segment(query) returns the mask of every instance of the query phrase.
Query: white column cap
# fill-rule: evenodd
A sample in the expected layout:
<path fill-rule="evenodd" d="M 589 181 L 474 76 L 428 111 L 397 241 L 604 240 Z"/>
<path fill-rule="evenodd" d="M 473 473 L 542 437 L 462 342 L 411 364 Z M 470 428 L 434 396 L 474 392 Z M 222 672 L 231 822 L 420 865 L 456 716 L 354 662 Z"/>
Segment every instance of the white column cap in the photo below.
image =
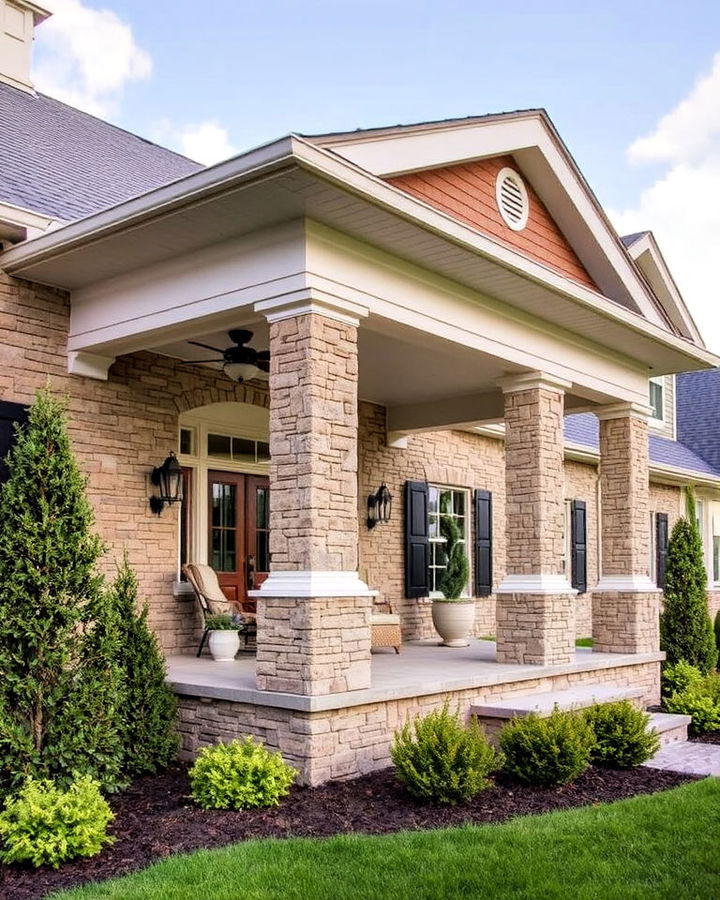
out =
<path fill-rule="evenodd" d="M 555 375 L 538 371 L 532 371 L 503 377 L 495 381 L 504 393 L 511 393 L 540 388 L 553 390 L 559 393 L 563 393 L 572 387 L 572 382 Z"/>

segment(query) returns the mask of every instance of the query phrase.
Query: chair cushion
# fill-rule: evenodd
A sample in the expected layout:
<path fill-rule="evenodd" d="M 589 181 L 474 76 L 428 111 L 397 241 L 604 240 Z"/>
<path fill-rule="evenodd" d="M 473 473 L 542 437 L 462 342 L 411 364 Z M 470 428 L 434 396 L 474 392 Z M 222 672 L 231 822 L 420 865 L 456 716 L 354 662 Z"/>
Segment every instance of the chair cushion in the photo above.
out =
<path fill-rule="evenodd" d="M 198 586 L 204 597 L 212 614 L 226 613 L 236 607 L 227 598 L 220 587 L 216 573 L 209 565 L 194 563 L 188 566 L 193 574 Z"/>
<path fill-rule="evenodd" d="M 371 616 L 371 625 L 400 625 L 400 616 L 395 614 L 381 613 L 373 613 Z"/>

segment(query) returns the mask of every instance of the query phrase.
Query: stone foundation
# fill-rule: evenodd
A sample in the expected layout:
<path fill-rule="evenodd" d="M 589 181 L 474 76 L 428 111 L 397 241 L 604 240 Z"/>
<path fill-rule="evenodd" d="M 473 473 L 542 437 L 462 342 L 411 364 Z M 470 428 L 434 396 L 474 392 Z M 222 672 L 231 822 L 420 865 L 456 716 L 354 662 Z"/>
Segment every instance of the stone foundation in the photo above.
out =
<path fill-rule="evenodd" d="M 659 646 L 659 614 L 660 592 L 623 592 L 601 591 L 593 594 L 593 649 L 598 652 L 627 653 L 638 653 L 651 652 Z"/>
<path fill-rule="evenodd" d="M 179 701 L 179 727 L 182 741 L 181 758 L 192 759 L 201 747 L 250 734 L 261 740 L 271 749 L 279 750 L 287 761 L 299 770 L 299 783 L 316 786 L 328 780 L 354 777 L 390 765 L 390 747 L 394 732 L 409 719 L 439 709 L 447 701 L 453 709 L 457 705 L 463 716 L 468 718 L 470 706 L 484 700 L 566 689 L 578 684 L 605 683 L 643 688 L 643 706 L 658 704 L 660 697 L 659 661 L 655 660 L 626 664 L 616 667 L 544 674 L 506 682 L 429 694 L 368 702 L 349 707 L 304 711 L 194 696 L 180 696 Z"/>
<path fill-rule="evenodd" d="M 499 593 L 497 599 L 497 660 L 502 663 L 560 665 L 571 662 L 574 657 L 575 626 L 574 622 L 575 594 L 509 594 Z"/>

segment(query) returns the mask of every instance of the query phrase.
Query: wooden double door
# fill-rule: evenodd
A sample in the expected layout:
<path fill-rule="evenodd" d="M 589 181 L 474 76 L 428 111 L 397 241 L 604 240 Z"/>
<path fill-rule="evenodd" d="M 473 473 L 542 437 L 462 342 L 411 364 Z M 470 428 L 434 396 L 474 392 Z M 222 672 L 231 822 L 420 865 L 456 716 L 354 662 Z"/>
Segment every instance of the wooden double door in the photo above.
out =
<path fill-rule="evenodd" d="M 269 569 L 269 485 L 267 477 L 211 470 L 208 474 L 208 551 L 209 563 L 218 575 L 220 584 L 228 599 L 252 606 L 248 601 L 247 592 L 259 586 L 266 579 Z"/>

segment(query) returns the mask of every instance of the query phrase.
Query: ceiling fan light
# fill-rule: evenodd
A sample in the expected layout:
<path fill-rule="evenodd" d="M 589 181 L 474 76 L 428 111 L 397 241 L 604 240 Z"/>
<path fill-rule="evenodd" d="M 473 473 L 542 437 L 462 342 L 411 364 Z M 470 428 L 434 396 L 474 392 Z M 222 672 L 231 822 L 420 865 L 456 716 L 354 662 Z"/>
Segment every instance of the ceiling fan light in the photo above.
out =
<path fill-rule="evenodd" d="M 242 382 L 250 380 L 257 377 L 260 373 L 260 369 L 255 365 L 251 363 L 225 363 L 223 368 L 226 375 L 233 381 Z"/>

